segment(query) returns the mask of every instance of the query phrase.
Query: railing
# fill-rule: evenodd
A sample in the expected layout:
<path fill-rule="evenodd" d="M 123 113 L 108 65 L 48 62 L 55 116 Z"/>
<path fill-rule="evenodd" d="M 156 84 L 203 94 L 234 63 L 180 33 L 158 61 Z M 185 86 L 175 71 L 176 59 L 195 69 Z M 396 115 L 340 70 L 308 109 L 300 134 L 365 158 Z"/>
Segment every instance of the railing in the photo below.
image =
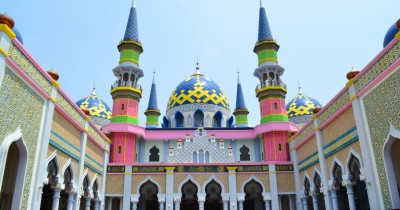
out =
<path fill-rule="evenodd" d="M 136 82 L 136 84 L 131 81 L 116 81 L 115 83 L 111 85 L 111 90 L 118 87 L 129 87 L 133 88 L 138 89 L 142 92 L 142 89 L 141 84 L 137 84 Z"/>
<path fill-rule="evenodd" d="M 280 80 L 276 81 L 277 80 L 266 80 L 264 81 L 260 84 L 257 85 L 255 90 L 256 92 L 261 89 L 267 87 L 283 87 L 284 89 L 288 89 L 285 87 L 287 87 L 285 83 Z"/>

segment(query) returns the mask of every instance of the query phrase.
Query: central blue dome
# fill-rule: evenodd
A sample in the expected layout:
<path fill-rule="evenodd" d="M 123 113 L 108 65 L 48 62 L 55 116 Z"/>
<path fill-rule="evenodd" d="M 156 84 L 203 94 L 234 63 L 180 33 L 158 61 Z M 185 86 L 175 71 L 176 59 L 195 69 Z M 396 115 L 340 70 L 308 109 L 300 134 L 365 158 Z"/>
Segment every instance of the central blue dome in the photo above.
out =
<path fill-rule="evenodd" d="M 229 104 L 227 98 L 225 94 L 222 90 L 215 82 L 208 78 L 198 72 L 196 72 L 177 86 L 170 96 L 167 106 L 167 110 L 180 105 L 189 104 L 201 103 L 217 105 L 221 106 L 229 110 Z"/>

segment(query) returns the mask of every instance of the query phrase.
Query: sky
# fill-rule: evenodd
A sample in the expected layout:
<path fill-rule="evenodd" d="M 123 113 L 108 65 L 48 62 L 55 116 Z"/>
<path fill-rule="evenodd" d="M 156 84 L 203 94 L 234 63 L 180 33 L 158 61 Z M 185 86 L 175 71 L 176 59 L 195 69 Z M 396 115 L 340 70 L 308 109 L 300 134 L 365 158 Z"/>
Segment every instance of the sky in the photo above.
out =
<path fill-rule="evenodd" d="M 231 112 L 234 111 L 236 99 L 237 71 L 239 70 L 247 108 L 249 109 L 249 126 L 258 125 L 260 118 L 259 104 L 255 94 L 255 88 L 259 80 L 252 75 L 257 65 L 257 56 L 252 51 L 257 40 L 258 28 L 259 0 L 217 0 L 136 0 L 139 29 L 139 38 L 143 45 L 144 51 L 140 58 L 140 64 L 145 76 L 139 81 L 143 88 L 143 97 L 140 102 L 139 113 L 140 125 L 145 125 L 145 116 L 152 79 L 152 71 L 156 71 L 158 105 L 161 112 L 160 121 L 165 113 L 168 99 L 174 88 L 195 71 L 197 57 L 201 72 L 216 82 L 224 91 L 229 99 Z M 278 53 L 279 64 L 286 69 L 282 79 L 287 85 L 288 90 L 286 104 L 298 93 L 299 82 L 304 93 L 316 99 L 324 106 L 346 85 L 346 74 L 352 67 L 361 70 L 383 49 L 382 43 L 387 30 L 399 17 L 398 9 L 400 5 L 399 0 L 305 0 L 301 1 L 289 0 L 263 0 L 273 36 L 281 47 Z M 112 108 L 110 85 L 116 80 L 111 70 L 118 65 L 119 57 L 117 45 L 123 37 L 132 1 L 128 0 L 109 1 L 79 0 L 62 1 L 46 0 L 37 1 L 21 0 L 0 0 L 0 12 L 6 12 L 15 20 L 16 26 L 23 36 L 24 45 L 37 61 L 47 70 L 54 68 L 60 75 L 59 81 L 62 87 L 75 102 L 90 94 L 95 83 L 96 93 Z"/>

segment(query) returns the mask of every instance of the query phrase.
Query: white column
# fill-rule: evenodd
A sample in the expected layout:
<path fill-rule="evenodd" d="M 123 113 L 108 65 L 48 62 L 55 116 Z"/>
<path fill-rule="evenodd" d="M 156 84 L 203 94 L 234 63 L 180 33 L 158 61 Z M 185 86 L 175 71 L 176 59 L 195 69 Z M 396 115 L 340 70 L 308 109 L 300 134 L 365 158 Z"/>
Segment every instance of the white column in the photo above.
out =
<path fill-rule="evenodd" d="M 238 200 L 239 206 L 239 210 L 243 210 L 243 200 Z"/>
<path fill-rule="evenodd" d="M 94 203 L 94 210 L 100 210 L 100 200 L 96 200 Z"/>
<path fill-rule="evenodd" d="M 204 210 L 204 201 L 199 201 L 199 210 Z"/>
<path fill-rule="evenodd" d="M 122 200 L 122 209 L 130 209 L 131 205 L 131 192 L 132 174 L 132 166 L 125 166 L 124 186 L 124 192 Z"/>
<path fill-rule="evenodd" d="M 85 210 L 90 210 L 91 199 L 89 195 L 86 199 L 85 197 Z"/>
<path fill-rule="evenodd" d="M 73 209 L 74 199 L 75 193 L 71 192 L 68 193 L 67 206 L 67 210 L 71 210 Z"/>
<path fill-rule="evenodd" d="M 206 198 L 206 194 L 200 193 L 202 194 L 198 194 L 199 209 L 200 210 L 204 210 L 204 205 Z"/>
<path fill-rule="evenodd" d="M 166 188 L 165 205 L 168 206 L 173 206 L 174 204 L 174 191 L 173 193 L 174 185 L 174 177 L 173 175 L 175 167 L 165 167 L 166 171 Z M 180 203 L 180 199 L 179 197 L 179 201 Z M 168 210 L 170 210 L 169 208 Z"/>
<path fill-rule="evenodd" d="M 165 200 L 161 201 L 159 201 L 159 210 L 164 210 L 164 206 Z"/>
<path fill-rule="evenodd" d="M 333 206 L 333 209 L 335 210 L 339 210 L 337 196 L 337 190 L 334 188 L 330 190 L 331 194 L 331 198 Z"/>
<path fill-rule="evenodd" d="M 114 198 L 110 197 L 108 199 L 108 203 L 106 209 L 107 210 L 112 210 L 112 199 Z"/>
<path fill-rule="evenodd" d="M 179 197 L 175 197 L 174 200 L 175 204 L 175 208 L 173 209 L 177 210 L 180 210 L 180 206 L 181 198 Z"/>
<path fill-rule="evenodd" d="M 224 197 L 222 198 L 223 204 L 223 210 L 228 210 L 229 208 L 228 204 L 229 200 L 229 197 Z"/>
<path fill-rule="evenodd" d="M 303 210 L 308 210 L 308 206 L 307 199 L 305 196 L 302 198 Z"/>
<path fill-rule="evenodd" d="M 230 199 L 229 197 L 231 208 L 229 209 L 236 210 L 235 207 L 237 202 L 237 198 L 236 196 L 237 192 L 236 185 L 236 175 L 235 170 L 236 172 L 237 167 L 227 167 L 229 176 L 229 193 Z"/>
<path fill-rule="evenodd" d="M 346 185 L 348 199 L 350 210 L 356 210 L 355 201 L 354 193 L 353 189 L 353 185 Z"/>
<path fill-rule="evenodd" d="M 315 210 L 318 210 L 318 200 L 317 196 L 319 196 L 317 194 L 313 193 L 312 197 L 313 207 Z"/>
<path fill-rule="evenodd" d="M 267 210 L 271 210 L 270 201 L 271 200 L 264 200 L 265 204 L 265 209 Z"/>
<path fill-rule="evenodd" d="M 87 131 L 89 127 L 89 122 L 86 120 L 84 127 L 85 130 L 83 131 L 82 131 L 80 147 L 81 149 L 80 157 L 78 165 L 78 169 L 77 173 L 78 175 L 78 179 L 77 186 L 82 186 L 83 181 L 84 177 L 83 178 L 84 170 L 84 165 L 86 154 L 87 135 Z M 75 203 L 74 201 L 74 209 L 78 209 L 80 208 L 80 204 L 81 200 L 80 198 L 84 195 L 82 195 L 83 191 L 82 190 L 78 190 L 77 193 L 77 199 Z"/>
<path fill-rule="evenodd" d="M 61 196 L 60 195 L 61 189 L 59 188 L 54 188 L 53 190 L 54 192 L 52 205 L 52 209 L 54 210 L 58 210 L 59 206 L 59 201 Z"/>
<path fill-rule="evenodd" d="M 137 210 L 137 202 L 132 202 L 132 205 L 131 210 Z"/>
<path fill-rule="evenodd" d="M 269 173 L 270 191 L 271 203 L 272 209 L 279 209 L 279 201 L 278 192 L 277 177 L 276 172 L 275 165 L 269 165 Z"/>

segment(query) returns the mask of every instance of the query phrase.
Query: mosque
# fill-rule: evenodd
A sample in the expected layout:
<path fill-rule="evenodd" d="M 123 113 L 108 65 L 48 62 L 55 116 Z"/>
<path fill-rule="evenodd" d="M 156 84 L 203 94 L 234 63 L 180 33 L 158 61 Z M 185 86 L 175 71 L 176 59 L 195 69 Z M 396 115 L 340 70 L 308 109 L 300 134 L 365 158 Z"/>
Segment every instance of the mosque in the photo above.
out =
<path fill-rule="evenodd" d="M 111 108 L 101 100 L 95 91 L 77 102 L 73 101 L 57 82 L 59 75 L 53 70 L 46 71 L 23 44 L 22 36 L 16 28 L 13 19 L 4 13 L 0 17 L 0 210 L 22 209 L 147 210 L 285 210 L 400 209 L 400 203 L 400 39 L 400 19 L 396 21 L 388 31 L 384 40 L 384 48 L 360 71 L 353 69 L 346 74 L 348 81 L 324 107 L 317 100 L 300 91 L 292 100 L 286 101 L 287 86 L 281 78 L 286 69 L 278 63 L 279 44 L 273 39 L 265 9 L 261 4 L 259 12 L 258 40 L 253 49 L 259 60 L 253 74 L 259 81 L 255 90 L 259 103 L 260 123 L 252 128 L 248 124 L 249 107 L 253 112 L 259 108 L 246 106 L 245 98 L 254 96 L 244 95 L 241 83 L 238 77 L 236 100 L 233 111 L 224 92 L 218 84 L 202 73 L 198 65 L 193 70 L 193 74 L 181 77 L 183 81 L 174 88 L 166 105 L 165 116 L 161 116 L 154 78 L 150 90 L 143 90 L 139 81 L 148 71 L 140 69 L 139 60 L 143 48 L 138 35 L 137 12 L 133 3 L 123 39 L 118 45 L 120 60 L 112 72 L 115 78 L 110 90 L 113 101 Z M 143 91 L 151 93 L 145 113 L 146 119 L 145 128 L 139 125 L 138 116 L 143 113 L 138 110 Z"/>

